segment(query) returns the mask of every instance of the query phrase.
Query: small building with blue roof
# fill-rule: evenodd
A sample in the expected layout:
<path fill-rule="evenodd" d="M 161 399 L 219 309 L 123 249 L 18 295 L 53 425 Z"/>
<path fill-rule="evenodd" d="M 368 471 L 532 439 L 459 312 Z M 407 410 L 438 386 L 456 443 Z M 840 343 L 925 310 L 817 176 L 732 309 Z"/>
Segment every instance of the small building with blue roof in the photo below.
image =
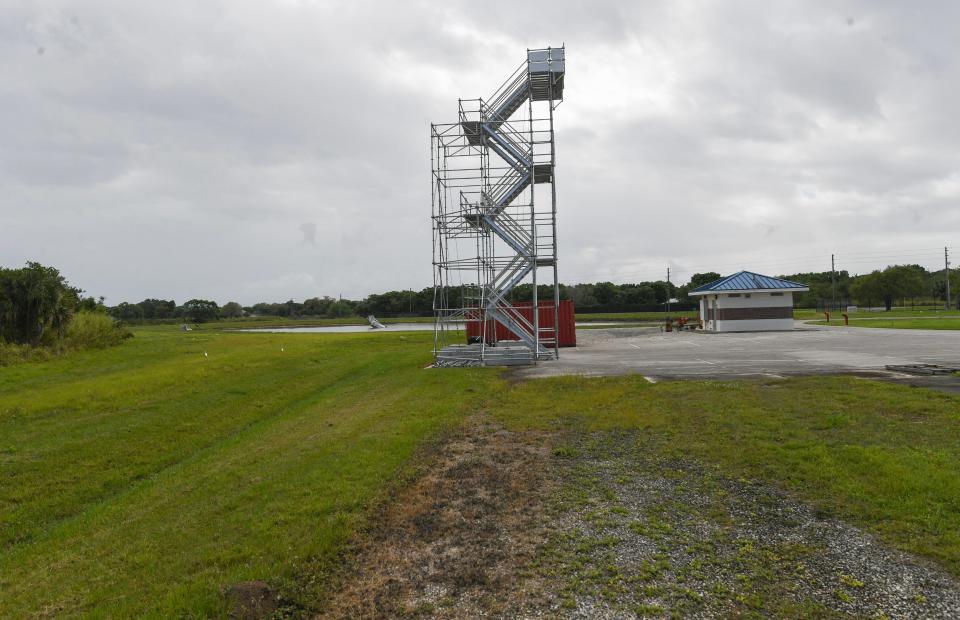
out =
<path fill-rule="evenodd" d="M 700 298 L 699 308 L 703 329 L 715 332 L 725 332 L 791 330 L 793 326 L 793 294 L 810 290 L 805 284 L 746 271 L 741 271 L 691 290 L 688 294 Z"/>

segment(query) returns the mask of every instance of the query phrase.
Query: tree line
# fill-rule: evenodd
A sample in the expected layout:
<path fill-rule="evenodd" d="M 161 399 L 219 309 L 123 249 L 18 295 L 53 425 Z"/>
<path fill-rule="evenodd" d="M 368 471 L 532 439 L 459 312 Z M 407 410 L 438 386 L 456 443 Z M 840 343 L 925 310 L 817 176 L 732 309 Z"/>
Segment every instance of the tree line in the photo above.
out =
<path fill-rule="evenodd" d="M 811 291 L 794 296 L 799 307 L 814 308 L 827 307 L 835 298 L 839 306 L 854 304 L 869 307 L 883 306 L 887 311 L 896 305 L 903 306 L 921 304 L 943 304 L 946 299 L 947 282 L 945 270 L 929 271 L 921 265 L 914 264 L 890 265 L 882 270 L 875 270 L 867 274 L 851 275 L 846 270 L 836 271 L 831 280 L 831 271 L 794 274 L 782 277 L 807 284 Z M 949 274 L 952 302 L 960 310 L 960 297 L 958 289 L 960 285 L 960 269 L 951 269 Z"/>
<path fill-rule="evenodd" d="M 103 305 L 103 298 L 84 296 L 82 290 L 71 285 L 57 269 L 31 262 L 18 269 L 0 268 L 0 341 L 22 345 L 36 345 L 62 341 L 76 314 L 83 312 L 107 313 L 113 318 L 128 322 L 174 320 L 199 322 L 254 316 L 339 318 L 372 314 L 383 317 L 424 316 L 433 313 L 435 290 L 431 287 L 419 290 L 391 291 L 370 295 L 359 301 L 326 296 L 275 303 L 263 302 L 247 306 L 232 301 L 221 306 L 210 300 L 192 298 L 179 306 L 174 300 L 146 299 L 137 303 L 124 302 L 108 308 Z M 863 275 L 850 275 L 846 270 L 787 274 L 778 276 L 806 284 L 811 291 L 794 296 L 797 307 L 819 308 L 836 299 L 839 305 L 851 303 L 873 307 L 943 302 L 946 295 L 946 279 L 944 270 L 930 271 L 919 265 L 891 265 Z M 696 303 L 689 295 L 690 290 L 721 277 L 717 272 L 695 273 L 687 283 L 680 285 L 659 281 L 618 284 L 603 282 L 560 285 L 560 298 L 574 300 L 578 312 L 661 310 L 671 299 L 681 309 Z M 465 287 L 449 287 L 445 293 L 451 305 L 459 306 L 476 293 Z M 511 291 L 511 302 L 531 301 L 533 294 L 533 284 L 522 284 Z M 951 288 L 960 310 L 960 268 L 950 271 Z M 537 292 L 541 300 L 552 299 L 551 286 L 540 285 Z"/>
<path fill-rule="evenodd" d="M 108 309 L 112 316 L 127 321 L 175 319 L 199 322 L 253 316 L 337 318 L 372 314 L 381 317 L 426 316 L 433 313 L 435 291 L 432 286 L 418 290 L 389 291 L 370 295 L 360 301 L 329 297 L 313 297 L 302 301 L 262 302 L 247 306 L 232 301 L 220 306 L 214 300 L 192 299 L 179 306 L 172 300 L 146 299 L 138 303 L 122 303 Z M 865 306 L 902 304 L 945 299 L 944 271 L 930 272 L 918 265 L 895 265 L 867 274 L 852 277 L 847 271 L 837 271 L 831 284 L 831 271 L 788 274 L 777 276 L 807 284 L 811 291 L 794 296 L 797 307 L 810 308 L 822 307 L 835 296 L 839 303 L 855 302 Z M 689 297 L 689 291 L 720 278 L 719 272 L 694 273 L 689 282 L 680 285 L 659 281 L 618 284 L 603 282 L 559 285 L 561 299 L 573 300 L 579 313 L 664 310 L 668 299 L 672 300 L 674 309 L 694 308 L 697 299 Z M 452 306 L 466 305 L 462 300 L 476 295 L 466 287 L 449 287 L 445 292 Z M 522 284 L 512 289 L 510 300 L 516 302 L 531 301 L 533 294 L 533 284 Z M 542 301 L 552 299 L 552 286 L 540 284 L 537 294 Z M 952 270 L 951 283 L 953 292 L 960 292 L 960 270 Z"/>
<path fill-rule="evenodd" d="M 129 322 L 174 320 L 201 323 L 222 319 L 233 319 L 248 316 L 307 317 L 340 318 L 362 314 L 368 309 L 365 303 L 328 297 L 313 297 L 301 303 L 290 300 L 286 302 L 274 303 L 261 302 L 250 306 L 243 306 L 234 300 L 221 306 L 216 301 L 201 299 L 192 299 L 179 306 L 174 300 L 146 299 L 137 303 L 123 302 L 107 309 L 108 313 L 117 319 Z"/>

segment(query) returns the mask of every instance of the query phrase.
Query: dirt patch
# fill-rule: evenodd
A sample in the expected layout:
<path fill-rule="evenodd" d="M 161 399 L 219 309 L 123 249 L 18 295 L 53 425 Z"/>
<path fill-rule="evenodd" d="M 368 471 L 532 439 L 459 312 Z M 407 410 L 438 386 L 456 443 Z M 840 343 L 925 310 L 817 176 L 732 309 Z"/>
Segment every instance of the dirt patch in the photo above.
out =
<path fill-rule="evenodd" d="M 894 383 L 908 385 L 915 388 L 925 388 L 952 394 L 960 394 L 960 374 L 952 375 L 904 377 L 882 377 L 882 379 Z"/>
<path fill-rule="evenodd" d="M 550 436 L 543 433 L 511 433 L 480 414 L 440 448 L 426 473 L 408 488 L 401 491 L 360 546 L 339 592 L 335 593 L 321 617 L 336 618 L 417 616 L 462 618 L 506 614 L 519 601 L 537 600 L 536 577 L 526 568 L 538 554 L 538 545 L 549 538 L 544 520 L 545 505 L 554 490 L 556 477 L 551 468 Z"/>
<path fill-rule="evenodd" d="M 264 581 L 250 581 L 234 584 L 224 589 L 224 595 L 227 605 L 229 617 L 238 620 L 259 620 L 272 617 L 278 608 L 278 597 L 275 591 Z"/>

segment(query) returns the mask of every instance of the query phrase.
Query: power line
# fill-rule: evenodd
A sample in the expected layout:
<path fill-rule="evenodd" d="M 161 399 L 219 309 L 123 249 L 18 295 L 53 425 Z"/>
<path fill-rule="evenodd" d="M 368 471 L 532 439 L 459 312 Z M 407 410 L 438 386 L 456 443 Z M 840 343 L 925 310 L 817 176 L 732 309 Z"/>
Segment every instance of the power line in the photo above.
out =
<path fill-rule="evenodd" d="M 634 271 L 605 271 L 582 275 L 573 279 L 586 280 L 607 277 L 619 278 L 637 276 L 646 276 L 646 280 L 653 281 L 659 280 L 659 274 L 652 269 Z M 735 263 L 713 264 L 708 267 L 689 267 L 678 266 L 674 263 L 672 270 L 679 273 L 702 273 L 733 268 L 743 268 L 747 266 L 743 260 Z M 778 267 L 784 265 L 797 265 L 797 261 L 786 261 L 764 262 L 760 263 L 753 261 L 755 267 Z M 818 269 L 810 267 L 798 271 L 819 271 L 823 268 Z"/>
<path fill-rule="evenodd" d="M 914 253 L 923 253 L 931 251 L 939 251 L 938 248 L 928 247 L 923 248 L 914 247 L 910 248 L 890 248 L 883 250 L 849 251 L 844 254 L 851 256 L 856 255 L 890 255 L 895 254 L 900 255 Z"/>
<path fill-rule="evenodd" d="M 634 271 L 605 271 L 582 275 L 579 279 L 585 279 L 608 276 L 616 277 L 633 276 L 639 275 L 654 276 L 650 279 L 655 281 L 657 272 L 652 268 Z M 712 271 L 732 267 L 741 268 L 745 266 L 745 261 L 743 261 L 711 265 L 710 268 L 689 268 L 678 266 L 674 263 L 673 267 L 673 271 L 694 273 Z M 787 260 L 785 261 L 765 262 L 761 264 L 766 267 L 785 265 L 795 265 L 799 261 Z"/>

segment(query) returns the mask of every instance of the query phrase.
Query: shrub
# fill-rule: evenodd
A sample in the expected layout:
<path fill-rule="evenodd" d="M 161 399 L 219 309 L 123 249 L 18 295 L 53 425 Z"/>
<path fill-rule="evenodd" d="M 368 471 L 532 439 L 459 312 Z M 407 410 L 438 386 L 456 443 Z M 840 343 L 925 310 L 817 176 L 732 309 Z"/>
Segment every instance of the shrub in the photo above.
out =
<path fill-rule="evenodd" d="M 76 349 L 103 348 L 116 345 L 133 334 L 121 327 L 109 316 L 101 312 L 82 311 L 76 314 L 68 326 L 65 345 L 69 348 Z"/>
<path fill-rule="evenodd" d="M 13 343 L 7 343 L 0 340 L 0 367 L 7 366 L 22 362 L 43 361 L 51 358 L 54 354 L 51 349 L 29 345 L 24 345 Z"/>

